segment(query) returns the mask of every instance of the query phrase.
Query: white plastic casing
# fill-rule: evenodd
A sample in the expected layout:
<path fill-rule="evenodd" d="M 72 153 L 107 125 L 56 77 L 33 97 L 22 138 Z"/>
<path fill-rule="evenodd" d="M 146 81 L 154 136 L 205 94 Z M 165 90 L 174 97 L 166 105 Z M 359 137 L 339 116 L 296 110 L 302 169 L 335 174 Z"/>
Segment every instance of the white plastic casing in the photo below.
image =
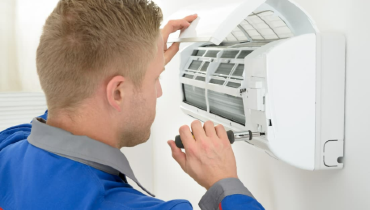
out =
<path fill-rule="evenodd" d="M 232 88 L 213 84 L 209 82 L 219 63 L 227 61 L 221 58 L 219 53 L 216 58 L 192 57 L 192 51 L 198 49 L 208 50 L 203 47 L 206 43 L 202 42 L 191 45 L 181 52 L 180 80 L 181 84 L 186 84 L 205 89 L 205 94 L 207 105 L 207 110 L 203 110 L 182 101 L 181 108 L 185 113 L 197 119 L 204 121 L 210 120 L 218 124 L 222 124 L 227 128 L 236 131 L 244 131 L 248 130 L 266 132 L 265 136 L 255 138 L 247 143 L 263 150 L 271 156 L 299 168 L 307 170 L 338 169 L 343 168 L 344 134 L 344 107 L 345 85 L 345 39 L 343 35 L 332 33 L 319 33 L 313 24 L 307 29 L 291 27 L 296 36 L 290 38 L 273 41 L 260 47 L 253 48 L 253 52 L 241 60 L 234 59 L 227 62 L 240 63 L 244 64 L 243 80 L 240 88 Z M 218 13 L 225 7 L 228 15 L 218 27 L 208 17 L 212 30 L 211 35 L 206 38 L 197 36 L 197 26 L 190 29 L 189 36 L 185 37 L 187 31 L 178 39 L 172 38 L 172 41 L 209 41 L 219 45 L 218 40 L 228 35 L 217 36 L 217 32 L 227 25 L 227 20 L 231 21 L 233 25 L 244 18 L 232 16 L 238 2 L 248 14 L 258 7 L 287 4 L 286 8 L 290 8 L 296 16 L 307 17 L 305 24 L 313 22 L 305 12 L 300 10 L 299 7 L 286 0 L 266 1 L 269 5 L 256 5 L 265 2 L 260 0 L 240 1 L 233 0 L 230 8 L 226 7 L 227 3 L 217 4 Z M 245 126 L 209 112 L 208 94 L 210 90 L 242 98 L 244 106 L 245 118 Z M 206 81 L 199 81 L 183 77 L 187 67 L 195 59 L 202 61 L 212 61 L 206 74 Z M 191 7 L 209 14 L 210 6 L 201 4 Z M 288 11 L 281 11 L 286 17 L 292 17 Z M 297 20 L 292 24 L 286 19 L 288 25 L 300 25 Z M 193 14 L 191 10 L 187 9 L 184 11 Z M 252 3 L 249 8 L 245 2 Z M 207 26 L 206 22 L 202 22 L 203 27 Z M 201 27 L 200 31 L 208 31 Z M 196 24 L 201 25 L 201 20 Z M 297 15 L 299 11 L 303 14 Z"/>

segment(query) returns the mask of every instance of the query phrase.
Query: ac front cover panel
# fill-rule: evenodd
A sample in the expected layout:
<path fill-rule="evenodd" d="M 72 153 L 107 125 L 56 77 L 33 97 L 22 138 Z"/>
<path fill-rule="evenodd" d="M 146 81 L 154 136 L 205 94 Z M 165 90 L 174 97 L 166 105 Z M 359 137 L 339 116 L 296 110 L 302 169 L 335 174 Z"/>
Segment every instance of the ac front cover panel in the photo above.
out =
<path fill-rule="evenodd" d="M 257 8 L 265 2 L 265 0 L 230 0 L 226 1 L 222 0 L 210 0 L 198 3 L 182 9 L 171 16 L 168 20 L 176 19 L 180 19 L 192 14 L 198 14 L 198 18 L 191 24 L 189 28 L 179 35 L 179 33 L 171 34 L 167 42 L 211 42 L 217 45 L 221 43 L 226 37 L 244 18 L 250 14 Z"/>

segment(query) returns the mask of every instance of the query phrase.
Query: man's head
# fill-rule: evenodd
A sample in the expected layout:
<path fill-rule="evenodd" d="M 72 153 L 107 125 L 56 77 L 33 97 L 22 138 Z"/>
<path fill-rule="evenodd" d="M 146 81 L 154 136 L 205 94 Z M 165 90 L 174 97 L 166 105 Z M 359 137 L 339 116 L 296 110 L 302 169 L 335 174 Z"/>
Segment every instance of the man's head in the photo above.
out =
<path fill-rule="evenodd" d="M 121 140 L 114 146 L 133 146 L 143 142 L 149 138 L 151 125 L 154 119 L 156 98 L 161 96 L 162 92 L 158 78 L 164 68 L 163 43 L 159 28 L 162 18 L 161 10 L 153 2 L 146 0 L 61 0 L 46 22 L 37 52 L 37 68 L 41 85 L 45 93 L 51 118 L 67 113 L 73 121 L 74 116 L 85 114 L 84 110 L 95 110 L 98 116 L 105 118 L 100 120 L 111 123 L 111 130 Z"/>

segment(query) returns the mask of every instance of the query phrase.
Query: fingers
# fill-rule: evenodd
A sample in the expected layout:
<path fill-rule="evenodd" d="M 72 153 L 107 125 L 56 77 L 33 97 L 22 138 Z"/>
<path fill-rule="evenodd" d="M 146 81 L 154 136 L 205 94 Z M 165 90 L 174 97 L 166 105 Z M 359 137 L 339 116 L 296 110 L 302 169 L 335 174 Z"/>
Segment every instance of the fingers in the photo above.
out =
<path fill-rule="evenodd" d="M 194 121 L 193 121 L 191 125 L 192 131 L 195 138 L 195 139 L 199 141 L 199 140 L 203 140 L 207 138 L 207 137 L 200 121 L 198 120 Z"/>
<path fill-rule="evenodd" d="M 197 15 L 191 15 L 182 19 L 176 20 L 170 20 L 167 24 L 162 30 L 162 34 L 164 42 L 165 43 L 167 42 L 168 36 L 172 33 L 176 32 L 177 30 L 181 30 L 185 29 L 189 27 L 191 22 L 195 20 L 197 17 Z"/>
<path fill-rule="evenodd" d="M 199 16 L 196 14 L 191 15 L 187 16 L 183 19 L 189 22 L 190 23 L 191 23 Z"/>
<path fill-rule="evenodd" d="M 174 43 L 166 50 L 165 51 L 164 55 L 165 59 L 165 65 L 167 65 L 173 58 L 179 50 L 180 43 Z"/>
<path fill-rule="evenodd" d="M 222 125 L 220 124 L 215 127 L 216 133 L 219 138 L 223 140 L 227 140 L 228 142 L 228 137 L 226 131 Z"/>
<path fill-rule="evenodd" d="M 206 136 L 211 137 L 217 137 L 217 136 L 213 122 L 209 121 L 208 121 L 204 123 L 204 128 L 206 135 Z"/>
<path fill-rule="evenodd" d="M 177 147 L 174 141 L 171 140 L 167 142 L 171 148 L 172 153 L 172 157 L 176 160 L 183 170 L 185 169 L 186 160 L 186 156 L 185 153 L 182 152 L 180 148 Z"/>
<path fill-rule="evenodd" d="M 181 20 L 172 20 L 168 22 L 166 26 L 161 30 L 163 38 L 165 44 L 166 43 L 170 34 L 176 32 L 177 30 L 181 30 L 189 27 L 190 25 L 191 24 L 187 21 L 183 19 L 179 19 Z"/>
<path fill-rule="evenodd" d="M 186 149 L 193 146 L 195 144 L 195 140 L 190 130 L 189 126 L 185 125 L 181 127 L 180 126 L 179 132 L 181 139 L 185 149 Z"/>

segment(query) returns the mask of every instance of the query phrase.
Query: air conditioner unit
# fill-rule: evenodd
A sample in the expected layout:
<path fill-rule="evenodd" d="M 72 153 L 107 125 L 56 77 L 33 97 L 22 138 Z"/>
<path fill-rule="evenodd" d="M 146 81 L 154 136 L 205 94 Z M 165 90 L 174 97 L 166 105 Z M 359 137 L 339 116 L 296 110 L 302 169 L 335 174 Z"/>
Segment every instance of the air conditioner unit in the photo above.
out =
<path fill-rule="evenodd" d="M 170 19 L 178 19 L 196 13 L 198 17 L 187 30 L 170 36 L 169 42 L 194 42 L 181 52 L 180 78 L 182 99 L 181 108 L 186 114 L 203 121 L 210 120 L 234 131 L 244 131 L 248 130 L 265 133 L 265 136 L 257 137 L 247 143 L 263 150 L 272 157 L 288 163 L 299 168 L 308 170 L 339 169 L 343 167 L 344 135 L 345 58 L 345 39 L 343 35 L 334 33 L 320 33 L 306 12 L 289 0 L 212 0 L 202 2 L 183 9 L 170 17 Z"/>

